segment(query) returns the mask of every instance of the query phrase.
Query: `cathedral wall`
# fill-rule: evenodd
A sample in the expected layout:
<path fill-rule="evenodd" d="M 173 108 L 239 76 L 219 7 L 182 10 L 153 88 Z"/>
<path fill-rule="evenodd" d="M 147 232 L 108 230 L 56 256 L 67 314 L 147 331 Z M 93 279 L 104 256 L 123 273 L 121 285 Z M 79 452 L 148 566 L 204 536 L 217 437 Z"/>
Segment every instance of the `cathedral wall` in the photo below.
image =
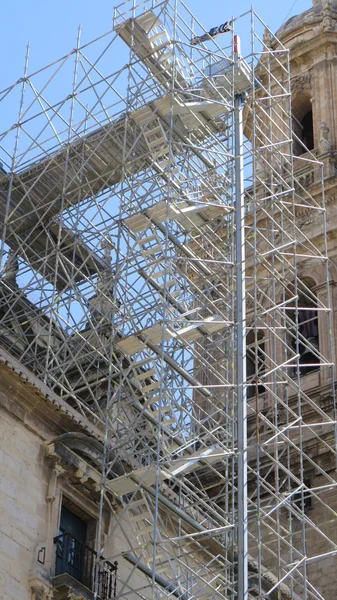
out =
<path fill-rule="evenodd" d="M 0 597 L 9 600 L 30 600 L 29 579 L 32 562 L 36 557 L 36 548 L 40 539 L 45 535 L 46 525 L 46 497 L 48 474 L 48 469 L 43 463 L 41 452 L 41 440 L 37 434 L 27 428 L 16 416 L 5 410 L 3 405 L 9 401 L 1 393 L 0 416 L 0 566 Z"/>
<path fill-rule="evenodd" d="M 47 456 L 46 446 L 61 433 L 57 425 L 58 416 L 51 408 L 48 417 L 48 426 L 36 417 L 37 405 L 26 411 L 15 401 L 15 384 L 8 396 L 0 391 L 0 600 L 46 600 L 53 597 L 53 577 L 55 573 L 55 547 L 54 539 L 59 533 L 61 508 L 64 503 L 87 520 L 87 545 L 95 549 L 99 510 L 97 489 L 93 494 L 81 492 L 79 478 L 77 485 L 73 485 L 69 471 Z M 104 558 L 112 562 L 118 559 L 118 579 L 117 590 L 120 597 L 134 598 L 133 591 L 142 587 L 144 598 L 151 597 L 151 580 L 136 569 L 132 574 L 133 566 L 121 557 L 121 552 L 132 552 L 134 546 L 139 546 L 135 533 L 135 526 L 126 519 L 117 522 L 113 511 L 107 511 L 103 516 Z"/>
<path fill-rule="evenodd" d="M 299 569 L 303 575 L 301 579 L 298 575 L 292 582 L 290 577 L 285 581 L 289 588 L 293 582 L 294 592 L 301 598 L 304 593 L 303 586 L 305 577 L 309 579 L 310 583 L 322 596 L 326 600 L 335 600 L 336 594 L 336 580 L 337 556 L 327 555 L 334 550 L 334 546 L 337 542 L 337 525 L 335 516 L 337 512 L 337 500 L 335 487 L 323 494 L 312 498 L 311 507 L 305 510 L 305 521 L 302 521 L 298 507 L 293 503 L 290 511 L 283 508 L 270 514 L 261 527 L 262 544 L 260 548 L 263 567 L 270 570 L 274 575 L 278 577 L 278 565 L 282 566 L 283 561 L 289 564 L 299 562 L 306 555 L 312 557 L 322 555 L 318 560 L 312 560 L 306 567 L 307 571 Z M 251 535 L 249 553 L 256 558 L 258 554 L 257 537 L 257 528 L 253 520 L 250 526 Z M 315 475 L 310 483 L 312 488 L 327 485 L 327 480 L 320 475 Z M 274 531 L 282 531 L 282 538 L 276 538 Z M 281 577 L 286 573 L 280 569 Z M 321 557 L 326 554 L 326 558 Z"/>
<path fill-rule="evenodd" d="M 307 551 L 309 555 L 318 555 L 333 551 L 333 544 L 337 544 L 337 524 L 336 520 L 337 508 L 337 504 L 336 489 L 332 489 L 325 494 L 320 496 L 323 501 L 329 506 L 330 511 L 317 499 L 313 499 L 313 508 L 307 511 L 307 517 L 317 525 L 320 533 L 310 528 L 307 541 Z M 308 568 L 311 582 L 326 600 L 333 600 L 336 596 L 336 580 L 337 560 L 337 556 L 327 556 L 326 558 L 315 561 L 310 564 Z M 316 486 L 327 484 L 326 478 L 319 476 L 313 477 L 313 487 Z M 332 543 L 326 540 L 324 536 L 329 539 Z"/>

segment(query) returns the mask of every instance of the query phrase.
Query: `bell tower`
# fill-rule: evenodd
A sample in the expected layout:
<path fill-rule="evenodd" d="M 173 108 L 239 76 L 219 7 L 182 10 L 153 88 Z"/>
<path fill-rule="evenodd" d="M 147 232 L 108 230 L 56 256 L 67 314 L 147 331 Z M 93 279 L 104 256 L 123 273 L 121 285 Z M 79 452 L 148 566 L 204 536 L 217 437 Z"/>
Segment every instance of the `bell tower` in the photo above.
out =
<path fill-rule="evenodd" d="M 307 148 L 319 154 L 337 150 L 337 9 L 337 2 L 331 0 L 313 1 L 312 8 L 288 20 L 277 32 L 277 37 L 290 51 L 292 103 L 294 132 Z M 297 142 L 294 149 L 295 154 L 301 154 L 306 150 Z"/>

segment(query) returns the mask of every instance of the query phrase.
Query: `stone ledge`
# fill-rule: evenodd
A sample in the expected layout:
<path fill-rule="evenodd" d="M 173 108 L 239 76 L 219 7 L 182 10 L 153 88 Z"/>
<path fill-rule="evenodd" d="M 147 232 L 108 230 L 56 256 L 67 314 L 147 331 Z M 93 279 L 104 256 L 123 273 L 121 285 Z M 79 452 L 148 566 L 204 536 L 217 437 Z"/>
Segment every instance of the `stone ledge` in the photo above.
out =
<path fill-rule="evenodd" d="M 53 577 L 53 581 L 54 593 L 53 600 L 93 600 L 94 596 L 93 592 L 81 583 L 68 574 L 64 573 Z"/>
<path fill-rule="evenodd" d="M 20 409 L 28 413 L 36 410 L 40 401 L 42 409 L 43 403 L 47 405 L 60 415 L 68 425 L 65 430 L 69 430 L 70 423 L 77 426 L 83 431 L 96 439 L 103 441 L 102 433 L 97 426 L 93 424 L 84 416 L 66 402 L 23 365 L 15 358 L 2 348 L 0 348 L 0 367 L 4 373 L 11 372 L 15 374 L 12 386 L 16 383 L 18 388 L 22 391 L 24 385 L 25 389 L 24 395 L 26 406 L 19 406 L 16 401 L 17 408 L 15 409 L 18 417 L 22 416 Z M 34 402 L 33 406 L 28 407 L 29 402 Z M 2 401 L 5 405 L 5 396 Z"/>

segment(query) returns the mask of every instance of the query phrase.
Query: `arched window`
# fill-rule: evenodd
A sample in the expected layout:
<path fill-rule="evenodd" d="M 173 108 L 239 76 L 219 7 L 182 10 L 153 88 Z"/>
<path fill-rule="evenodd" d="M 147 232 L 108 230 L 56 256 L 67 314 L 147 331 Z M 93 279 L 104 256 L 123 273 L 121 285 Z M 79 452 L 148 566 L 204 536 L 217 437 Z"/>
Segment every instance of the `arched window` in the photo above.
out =
<path fill-rule="evenodd" d="M 294 155 L 298 156 L 304 153 L 308 150 L 313 150 L 315 146 L 314 143 L 313 120 L 313 116 L 311 100 L 310 94 L 306 91 L 305 92 L 297 94 L 293 97 L 292 104 L 293 125 L 294 137 Z"/>
<path fill-rule="evenodd" d="M 291 336 L 291 346 L 295 353 L 299 353 L 299 368 L 301 377 L 319 369 L 320 361 L 318 354 L 319 348 L 319 333 L 318 322 L 317 299 L 315 294 L 312 290 L 314 282 L 307 282 L 303 287 L 298 296 L 298 302 L 297 319 L 296 316 L 296 310 L 292 311 L 291 318 L 294 323 L 294 327 Z M 294 377 L 297 373 L 297 367 L 294 367 Z"/>
<path fill-rule="evenodd" d="M 256 336 L 254 331 L 250 331 L 247 336 L 246 341 L 246 365 L 247 387 L 247 399 L 255 397 L 257 392 L 259 395 L 265 391 L 264 385 L 260 382 L 260 378 L 265 371 L 265 352 L 263 335 L 262 331 L 258 331 Z"/>

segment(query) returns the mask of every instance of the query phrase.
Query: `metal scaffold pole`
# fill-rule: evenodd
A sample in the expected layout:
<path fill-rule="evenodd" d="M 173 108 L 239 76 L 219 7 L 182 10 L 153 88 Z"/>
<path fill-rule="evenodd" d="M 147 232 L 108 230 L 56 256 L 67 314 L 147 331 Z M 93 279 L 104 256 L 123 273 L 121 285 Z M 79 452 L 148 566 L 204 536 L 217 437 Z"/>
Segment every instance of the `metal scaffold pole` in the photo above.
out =
<path fill-rule="evenodd" d="M 238 513 L 237 517 L 238 537 L 238 600 L 248 600 L 248 525 L 247 502 L 247 398 L 246 375 L 246 283 L 245 260 L 245 221 L 244 190 L 243 141 L 243 94 L 236 94 L 234 101 L 234 117 L 235 155 L 235 204 L 236 226 L 235 240 L 236 244 L 236 314 L 237 336 L 237 432 L 238 454 L 238 482 L 237 486 L 238 500 Z M 239 58 L 239 37 L 234 36 L 234 59 L 236 64 Z"/>
<path fill-rule="evenodd" d="M 75 487 L 91 533 L 91 555 L 98 560 L 87 581 L 92 594 L 105 600 L 215 600 L 234 599 L 322 600 L 315 568 L 324 559 L 335 560 L 336 544 L 329 526 L 336 513 L 333 491 L 337 485 L 329 466 L 336 449 L 335 397 L 330 375 L 334 339 L 327 322 L 333 315 L 329 302 L 328 222 L 323 198 L 323 163 L 308 152 L 293 157 L 293 141 L 289 52 L 252 10 L 217 27 L 202 26 L 182 0 L 127 0 L 115 9 L 113 29 L 38 71 L 28 73 L 0 93 L 0 110 L 7 115 L 20 106 L 0 137 L 0 250 L 3 256 L 0 272 L 0 369 L 14 369 L 59 411 L 57 428 L 71 418 L 75 429 L 48 442 L 49 461 L 60 467 L 67 490 Z M 251 22 L 251 35 L 241 56 L 237 33 L 246 33 Z M 64 563 L 68 563 L 66 545 L 56 547 Z M 58 568 L 58 562 L 45 577 L 48 582 Z M 65 89 L 75 61 L 75 76 Z M 309 239 L 310 222 L 317 236 Z M 311 450 L 319 444 L 325 456 Z M 307 515 L 306 506 L 312 501 L 314 510 Z"/>

